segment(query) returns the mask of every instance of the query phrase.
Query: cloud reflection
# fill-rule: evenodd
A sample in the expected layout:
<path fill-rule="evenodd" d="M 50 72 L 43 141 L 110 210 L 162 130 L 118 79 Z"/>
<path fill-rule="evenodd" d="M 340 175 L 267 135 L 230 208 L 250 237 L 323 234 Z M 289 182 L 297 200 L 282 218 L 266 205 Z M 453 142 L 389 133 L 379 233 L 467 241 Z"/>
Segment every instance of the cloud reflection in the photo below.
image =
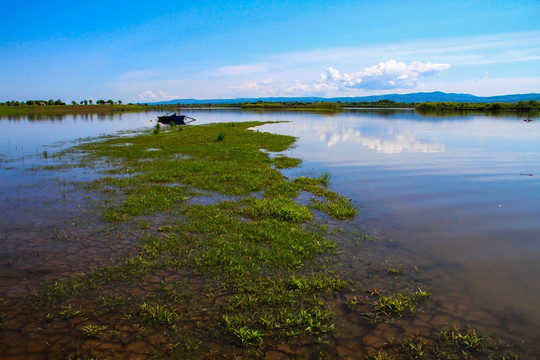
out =
<path fill-rule="evenodd" d="M 383 154 L 397 154 L 405 152 L 418 153 L 429 153 L 444 152 L 446 148 L 441 144 L 434 143 L 426 139 L 419 138 L 412 132 L 400 132 L 393 129 L 387 133 L 371 134 L 361 131 L 357 128 L 350 127 L 336 130 L 335 126 L 320 124 L 313 128 L 320 140 L 325 143 L 327 147 L 332 147 L 341 144 L 348 143 L 357 144 Z"/>

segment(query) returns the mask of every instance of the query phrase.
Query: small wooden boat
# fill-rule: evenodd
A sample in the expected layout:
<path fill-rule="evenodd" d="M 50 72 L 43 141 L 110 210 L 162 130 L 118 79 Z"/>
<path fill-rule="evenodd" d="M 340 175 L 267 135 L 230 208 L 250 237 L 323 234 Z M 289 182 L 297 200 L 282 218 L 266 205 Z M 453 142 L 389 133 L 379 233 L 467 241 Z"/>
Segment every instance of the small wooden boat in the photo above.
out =
<path fill-rule="evenodd" d="M 179 109 L 175 109 L 175 110 L 169 112 L 164 115 L 160 116 L 158 116 L 158 122 L 163 124 L 170 125 L 184 125 L 194 121 L 196 121 L 196 119 L 187 116 L 182 114 L 181 113 Z"/>
<path fill-rule="evenodd" d="M 531 122 L 535 120 L 533 119 L 528 118 L 523 120 L 523 121 L 527 122 Z"/>

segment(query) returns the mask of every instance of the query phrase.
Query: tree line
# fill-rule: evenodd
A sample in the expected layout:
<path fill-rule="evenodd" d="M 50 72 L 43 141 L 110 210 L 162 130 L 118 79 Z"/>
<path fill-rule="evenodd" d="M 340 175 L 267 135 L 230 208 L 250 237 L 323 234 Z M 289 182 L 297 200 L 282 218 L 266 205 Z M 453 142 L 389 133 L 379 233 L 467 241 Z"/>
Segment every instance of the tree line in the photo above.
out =
<path fill-rule="evenodd" d="M 449 102 L 427 102 L 418 104 L 415 106 L 416 110 L 423 111 L 527 111 L 540 110 L 540 101 L 532 100 L 528 101 L 520 101 L 516 103 L 504 103 L 500 102 L 490 103 L 471 103 Z"/>
<path fill-rule="evenodd" d="M 12 101 L 0 102 L 0 106 L 39 106 L 66 105 L 66 103 L 59 99 L 55 100 L 51 99 L 49 100 L 33 100 L 21 101 L 21 102 L 13 100 Z M 105 101 L 101 99 L 94 102 L 98 105 L 117 105 L 115 104 L 121 105 L 123 101 L 119 100 L 115 102 L 111 99 Z M 85 99 L 78 102 L 74 100 L 71 101 L 71 105 L 93 105 L 94 101 Z"/>

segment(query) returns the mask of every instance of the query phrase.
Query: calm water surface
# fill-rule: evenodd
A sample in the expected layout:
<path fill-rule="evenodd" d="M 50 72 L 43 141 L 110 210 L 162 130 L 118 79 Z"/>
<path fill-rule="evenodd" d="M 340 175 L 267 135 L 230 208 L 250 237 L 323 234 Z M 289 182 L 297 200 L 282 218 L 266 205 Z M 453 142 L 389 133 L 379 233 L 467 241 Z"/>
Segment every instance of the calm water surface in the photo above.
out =
<path fill-rule="evenodd" d="M 289 122 L 262 126 L 261 130 L 296 136 L 298 144 L 287 153 L 304 160 L 300 168 L 287 171 L 287 175 L 330 171 L 334 189 L 353 199 L 364 211 L 358 220 L 381 238 L 401 245 L 399 250 L 381 261 L 420 267 L 432 280 L 429 290 L 433 293 L 435 311 L 443 310 L 456 317 L 441 319 L 439 325 L 460 320 L 478 327 L 499 329 L 504 333 L 540 341 L 540 282 L 537 278 L 540 274 L 540 120 L 528 123 L 522 121 L 525 115 L 515 114 L 497 116 L 479 115 L 463 115 L 441 116 L 421 115 L 411 110 L 354 110 L 332 115 L 300 113 L 261 113 L 232 110 L 209 111 L 193 110 L 189 114 L 198 119 L 198 124 L 224 121 L 279 120 Z M 0 118 L 0 223 L 5 226 L 15 221 L 25 223 L 18 215 L 28 213 L 28 205 L 14 204 L 13 197 L 31 197 L 31 191 L 21 187 L 42 181 L 26 171 L 32 164 L 47 161 L 42 155 L 44 151 L 52 153 L 75 139 L 153 126 L 156 113 L 124 113 L 111 116 L 68 116 L 41 119 L 15 118 Z M 538 118 L 540 113 L 528 116 Z"/>
<path fill-rule="evenodd" d="M 296 115 L 291 123 L 264 126 L 268 130 L 299 137 L 297 148 L 291 152 L 304 160 L 303 168 L 330 171 L 334 187 L 354 200 L 366 210 L 360 219 L 383 236 L 404 246 L 398 256 L 406 257 L 405 264 L 412 260 L 433 278 L 432 289 L 434 298 L 466 306 L 459 316 L 463 321 L 485 328 L 501 328 L 504 332 L 539 339 L 540 303 L 540 157 L 540 122 L 525 123 L 520 115 L 496 116 L 477 115 L 444 117 L 422 116 L 412 111 L 381 112 L 364 110 L 332 116 Z"/>

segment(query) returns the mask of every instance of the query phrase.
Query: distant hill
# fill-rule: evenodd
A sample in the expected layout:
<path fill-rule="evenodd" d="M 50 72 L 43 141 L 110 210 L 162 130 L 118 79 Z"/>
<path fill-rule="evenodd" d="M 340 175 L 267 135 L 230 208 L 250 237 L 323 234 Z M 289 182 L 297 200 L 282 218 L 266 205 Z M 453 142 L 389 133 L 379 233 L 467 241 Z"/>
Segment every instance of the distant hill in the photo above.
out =
<path fill-rule="evenodd" d="M 217 99 L 178 99 L 153 103 L 151 104 L 229 104 L 255 102 L 259 101 L 270 102 L 313 102 L 317 101 L 336 102 L 373 102 L 386 99 L 397 102 L 406 103 L 439 102 L 455 102 L 484 103 L 503 102 L 507 103 L 532 100 L 540 101 L 540 93 L 503 95 L 487 97 L 480 97 L 469 94 L 448 93 L 440 92 L 418 92 L 420 93 L 378 95 L 358 97 L 337 97 L 333 98 L 311 97 L 277 97 L 255 98 Z"/>

